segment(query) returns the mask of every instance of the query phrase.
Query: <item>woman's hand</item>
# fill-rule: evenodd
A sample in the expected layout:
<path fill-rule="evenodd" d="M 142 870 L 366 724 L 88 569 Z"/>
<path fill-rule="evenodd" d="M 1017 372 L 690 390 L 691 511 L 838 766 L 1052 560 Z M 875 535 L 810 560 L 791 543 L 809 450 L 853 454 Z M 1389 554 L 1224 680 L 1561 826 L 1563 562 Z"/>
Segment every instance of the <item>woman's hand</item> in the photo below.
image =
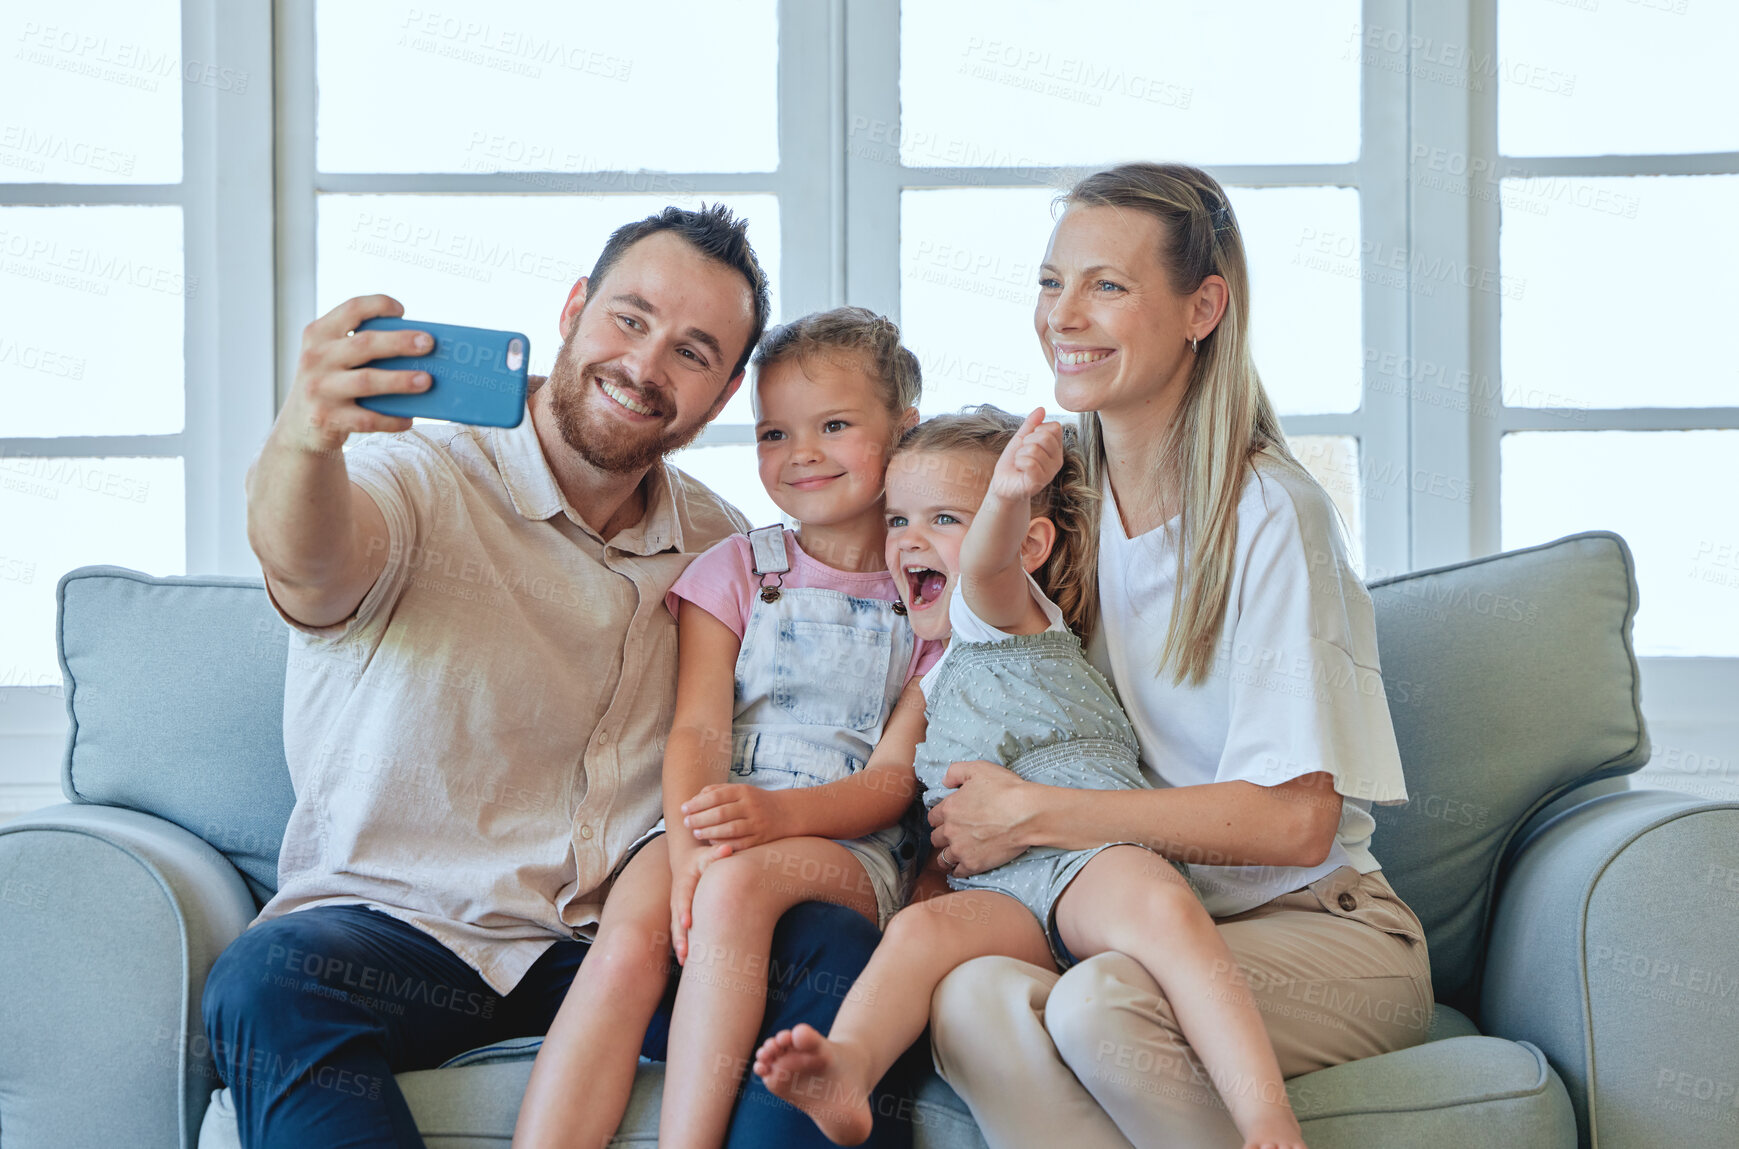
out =
<path fill-rule="evenodd" d="M 770 841 L 792 836 L 784 818 L 778 792 L 738 783 L 708 785 L 680 807 L 684 825 L 697 840 L 714 845 L 729 845 L 733 850 L 740 851 Z"/>
<path fill-rule="evenodd" d="M 669 854 L 672 871 L 671 898 L 671 933 L 672 945 L 679 965 L 685 965 L 688 949 L 688 932 L 692 927 L 692 904 L 701 874 L 713 862 L 729 856 L 732 851 L 731 846 L 683 845 L 680 840 L 686 836 L 678 831 L 669 834 Z"/>
<path fill-rule="evenodd" d="M 1014 859 L 1028 847 L 1019 834 L 1031 815 L 1033 793 L 1042 788 L 991 762 L 979 760 L 951 763 L 943 784 L 959 788 L 932 808 L 928 817 L 933 828 L 932 841 L 945 871 L 957 877 L 983 873 Z"/>

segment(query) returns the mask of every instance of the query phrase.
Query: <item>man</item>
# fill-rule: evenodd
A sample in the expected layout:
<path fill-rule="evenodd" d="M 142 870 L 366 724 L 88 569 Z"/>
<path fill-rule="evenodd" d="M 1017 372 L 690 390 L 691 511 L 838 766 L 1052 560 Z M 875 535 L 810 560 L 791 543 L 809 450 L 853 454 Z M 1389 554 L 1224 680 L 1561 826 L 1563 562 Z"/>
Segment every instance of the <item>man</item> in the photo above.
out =
<path fill-rule="evenodd" d="M 674 711 L 676 631 L 663 595 L 693 556 L 746 524 L 735 510 L 662 459 L 693 440 L 735 393 L 769 314 L 767 283 L 739 221 L 718 205 L 695 213 L 674 208 L 619 229 L 568 297 L 558 324 L 565 343 L 519 428 L 422 427 L 357 406 L 356 397 L 426 388 L 425 374 L 366 367 L 373 359 L 426 352 L 426 333 L 354 330 L 367 317 L 403 314 L 387 296 L 351 299 L 306 328 L 294 386 L 248 478 L 249 534 L 274 605 L 292 628 L 284 737 L 297 799 L 281 848 L 279 892 L 211 970 L 203 1002 L 204 1021 L 247 1146 L 423 1145 L 393 1073 L 436 1066 L 465 1049 L 547 1031 L 593 933 L 611 877 L 660 814 L 662 750 Z M 800 1019 L 826 1026 L 877 939 L 873 928 L 852 910 L 811 903 L 787 914 L 775 939 L 765 1036 Z M 732 1124 L 731 1145 L 817 1144 L 814 1126 L 750 1078 Z M 661 1058 L 665 1015 L 649 1031 L 643 1053 Z M 345 450 L 349 434 L 410 430 Z M 883 1144 L 910 1139 L 900 1122 L 884 1119 Z"/>

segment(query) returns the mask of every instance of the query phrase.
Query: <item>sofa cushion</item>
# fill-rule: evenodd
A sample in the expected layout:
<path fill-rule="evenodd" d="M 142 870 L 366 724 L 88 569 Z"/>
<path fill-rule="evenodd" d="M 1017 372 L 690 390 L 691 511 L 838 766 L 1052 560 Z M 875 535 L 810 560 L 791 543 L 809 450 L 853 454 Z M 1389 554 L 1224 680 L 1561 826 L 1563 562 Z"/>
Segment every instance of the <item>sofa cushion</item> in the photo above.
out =
<path fill-rule="evenodd" d="M 215 576 L 158 578 L 117 567 L 83 567 L 64 575 L 57 590 L 59 648 L 70 727 L 61 783 L 68 800 L 124 807 L 156 815 L 197 834 L 230 859 L 261 903 L 276 889 L 279 845 L 294 801 L 283 745 L 282 722 L 287 644 L 286 629 L 266 601 L 261 580 Z"/>
<path fill-rule="evenodd" d="M 1564 1087 L 1539 1050 L 1530 1045 L 1475 1035 L 1440 1041 L 1319 1071 L 1288 1081 L 1288 1090 L 1313 1149 L 1359 1149 L 1377 1144 L 1392 1149 L 1429 1149 L 1446 1144 L 1502 1149 L 1521 1144 L 1534 1149 L 1575 1149 L 1576 1125 Z M 533 1038 L 461 1056 L 442 1068 L 395 1075 L 423 1135 L 431 1145 L 472 1149 L 508 1145 L 537 1047 Z M 910 1110 L 914 1149 L 985 1149 L 985 1144 L 963 1101 L 932 1071 L 918 1082 Z M 610 1147 L 656 1144 L 663 1065 L 642 1060 L 624 1119 Z M 227 1089 L 215 1090 L 203 1123 L 197 1149 L 239 1149 L 233 1101 Z"/>
<path fill-rule="evenodd" d="M 1457 1146 L 1463 1149 L 1576 1149 L 1576 1122 L 1564 1085 L 1539 1049 L 1529 1044 L 1481 1036 L 1462 1036 L 1347 1063 L 1288 1080 L 1288 1092 L 1311 1149 L 1364 1149 L 1369 1146 Z"/>
<path fill-rule="evenodd" d="M 1649 757 L 1630 631 L 1638 600 L 1632 558 L 1622 538 L 1609 532 L 1591 532 L 1546 544 L 1372 582 L 1383 675 L 1411 801 L 1403 807 L 1377 807 L 1373 850 L 1393 888 L 1416 911 L 1426 929 L 1437 998 L 1474 1014 L 1494 884 L 1506 846 L 1529 815 L 1575 785 L 1639 769 Z"/>
<path fill-rule="evenodd" d="M 427 1143 L 445 1149 L 499 1149 L 509 1144 L 540 1039 L 518 1039 L 525 1044 L 508 1043 L 462 1056 L 440 1068 L 394 1075 Z M 985 1149 L 985 1144 L 963 1102 L 931 1071 L 921 1080 L 912 1099 L 913 1149 Z M 656 1145 L 664 1065 L 642 1060 L 621 1126 L 608 1145 L 612 1148 Z M 213 1092 L 201 1126 L 197 1149 L 241 1149 L 233 1100 L 227 1087 Z"/>

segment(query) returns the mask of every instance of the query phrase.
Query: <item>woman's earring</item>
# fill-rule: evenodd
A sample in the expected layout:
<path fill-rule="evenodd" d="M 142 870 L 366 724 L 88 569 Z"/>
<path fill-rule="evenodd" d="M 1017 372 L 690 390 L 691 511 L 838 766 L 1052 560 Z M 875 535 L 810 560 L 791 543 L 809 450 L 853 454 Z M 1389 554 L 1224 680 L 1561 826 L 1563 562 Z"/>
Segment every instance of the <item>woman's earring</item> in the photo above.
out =
<path fill-rule="evenodd" d="M 1198 338 L 1193 336 L 1191 337 L 1190 343 L 1192 354 L 1197 353 L 1198 343 Z"/>

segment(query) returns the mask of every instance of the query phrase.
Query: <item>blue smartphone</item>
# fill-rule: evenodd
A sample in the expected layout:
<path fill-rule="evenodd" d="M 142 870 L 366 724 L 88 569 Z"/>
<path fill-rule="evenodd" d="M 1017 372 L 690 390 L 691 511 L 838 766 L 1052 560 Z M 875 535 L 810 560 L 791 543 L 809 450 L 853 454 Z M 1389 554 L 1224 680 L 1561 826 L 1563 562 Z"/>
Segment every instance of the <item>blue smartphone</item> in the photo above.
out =
<path fill-rule="evenodd" d="M 426 355 L 391 357 L 372 361 L 368 366 L 392 370 L 421 370 L 431 375 L 431 385 L 423 392 L 367 396 L 356 401 L 364 407 L 390 416 L 434 418 L 484 426 L 515 427 L 522 421 L 526 402 L 529 341 L 521 333 L 383 317 L 364 320 L 356 330 L 417 330 L 429 332 L 435 343 Z"/>

